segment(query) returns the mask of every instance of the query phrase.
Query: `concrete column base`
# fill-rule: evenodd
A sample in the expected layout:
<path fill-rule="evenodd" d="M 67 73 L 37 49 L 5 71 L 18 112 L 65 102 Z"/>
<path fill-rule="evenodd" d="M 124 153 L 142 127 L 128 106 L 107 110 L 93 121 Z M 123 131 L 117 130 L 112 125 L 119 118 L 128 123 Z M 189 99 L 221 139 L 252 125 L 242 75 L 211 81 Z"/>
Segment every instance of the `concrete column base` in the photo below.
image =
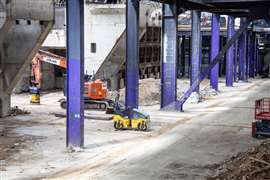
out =
<path fill-rule="evenodd" d="M 10 96 L 4 96 L 6 97 L 1 97 L 0 100 L 0 117 L 4 117 L 9 115 L 10 112 L 11 98 Z"/>

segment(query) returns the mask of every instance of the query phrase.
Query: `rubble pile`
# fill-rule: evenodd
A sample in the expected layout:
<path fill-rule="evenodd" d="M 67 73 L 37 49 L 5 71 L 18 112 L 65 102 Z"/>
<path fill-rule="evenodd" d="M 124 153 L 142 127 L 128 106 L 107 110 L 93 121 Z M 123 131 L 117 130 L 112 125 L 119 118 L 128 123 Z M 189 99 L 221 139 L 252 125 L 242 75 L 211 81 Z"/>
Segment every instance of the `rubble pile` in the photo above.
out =
<path fill-rule="evenodd" d="M 208 86 L 206 86 L 206 87 L 200 90 L 200 99 L 201 101 L 206 100 L 211 97 L 217 96 L 218 94 L 218 92 L 214 89 L 213 89 Z"/>
<path fill-rule="evenodd" d="M 215 176 L 207 178 L 209 180 L 244 180 L 265 179 L 269 179 L 270 175 L 270 140 L 263 142 L 262 144 L 257 147 L 252 147 L 249 151 L 242 153 L 238 154 L 238 155 L 233 157 L 229 160 L 225 162 L 218 166 L 217 171 Z"/>
<path fill-rule="evenodd" d="M 19 115 L 30 114 L 30 112 L 26 110 L 22 109 L 21 109 L 17 106 L 13 107 L 12 107 L 10 111 L 10 116 L 15 116 Z"/>
<path fill-rule="evenodd" d="M 144 79 L 139 81 L 139 101 L 140 105 L 147 106 L 159 104 L 160 100 L 160 79 L 156 79 L 151 78 L 147 79 Z M 119 93 L 120 95 L 120 101 L 123 102 L 124 102 L 125 96 L 125 89 L 121 89 Z"/>
<path fill-rule="evenodd" d="M 142 106 L 147 106 L 156 105 L 160 103 L 161 89 L 161 80 L 159 79 L 147 78 L 149 79 L 143 79 L 139 81 L 139 104 Z M 200 101 L 205 100 L 211 97 L 218 95 L 216 91 L 212 89 L 208 86 L 202 85 L 202 91 L 201 89 L 199 96 L 198 94 Z M 181 97 L 184 93 L 190 86 L 189 81 L 188 79 L 178 79 L 177 82 L 177 97 Z M 124 103 L 125 99 L 125 88 L 119 90 L 119 92 L 115 91 L 109 92 L 109 99 L 115 100 L 115 96 L 116 98 L 118 93 L 120 96 L 119 98 L 120 102 Z"/>

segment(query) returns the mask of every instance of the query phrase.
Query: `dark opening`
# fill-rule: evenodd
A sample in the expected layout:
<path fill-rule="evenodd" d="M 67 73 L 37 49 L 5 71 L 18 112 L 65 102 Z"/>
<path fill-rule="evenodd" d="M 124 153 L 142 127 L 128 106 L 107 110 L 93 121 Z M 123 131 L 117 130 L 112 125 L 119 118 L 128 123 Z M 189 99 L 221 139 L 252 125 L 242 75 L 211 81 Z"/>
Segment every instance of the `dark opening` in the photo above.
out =
<path fill-rule="evenodd" d="M 91 43 L 91 53 L 96 53 L 96 43 Z"/>

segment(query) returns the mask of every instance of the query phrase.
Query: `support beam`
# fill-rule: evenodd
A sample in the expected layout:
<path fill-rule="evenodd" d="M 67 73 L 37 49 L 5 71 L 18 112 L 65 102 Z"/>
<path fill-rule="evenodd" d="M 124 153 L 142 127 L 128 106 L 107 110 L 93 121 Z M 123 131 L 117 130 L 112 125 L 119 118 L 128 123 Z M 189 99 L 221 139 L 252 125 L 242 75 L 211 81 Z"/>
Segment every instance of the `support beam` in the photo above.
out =
<path fill-rule="evenodd" d="M 138 104 L 139 104 L 138 100 L 139 88 L 138 90 L 139 80 L 139 0 L 127 0 L 126 15 L 126 69 L 126 75 L 125 79 L 126 83 L 126 89 L 125 94 L 126 92 L 125 100 L 126 108 L 138 108 Z"/>
<path fill-rule="evenodd" d="M 255 74 L 255 61 L 256 63 L 255 58 L 255 38 L 256 38 L 254 33 L 251 33 L 250 37 L 249 48 L 249 55 L 248 53 L 249 57 L 249 77 L 250 77 L 254 78 Z"/>
<path fill-rule="evenodd" d="M 213 62 L 211 62 L 207 68 L 203 69 L 198 78 L 192 85 L 184 94 L 181 98 L 177 100 L 176 105 L 177 109 L 182 111 L 183 105 L 192 93 L 197 88 L 199 83 L 205 79 L 215 65 L 222 60 L 224 55 L 228 49 L 232 46 L 241 35 L 242 33 L 246 31 L 250 23 L 249 24 L 249 21 L 244 23 L 243 25 L 233 36 L 225 45 L 214 59 Z"/>
<path fill-rule="evenodd" d="M 202 12 L 194 10 L 190 13 L 192 13 L 192 32 L 191 39 L 192 37 L 191 44 L 191 66 L 191 79 L 190 83 L 191 85 L 195 83 L 198 80 L 199 76 L 200 70 L 201 44 L 201 32 L 200 27 L 201 27 L 200 23 L 200 19 L 201 13 Z M 198 86 L 195 88 L 193 92 L 199 93 L 199 84 L 197 83 Z"/>
<path fill-rule="evenodd" d="M 234 46 L 232 46 L 227 50 L 226 57 L 226 86 L 228 87 L 232 87 L 233 85 L 233 66 L 234 50 Z M 233 36 L 234 32 L 234 18 L 230 16 L 228 16 L 227 31 L 227 41 Z"/>
<path fill-rule="evenodd" d="M 219 20 L 220 16 L 215 14 L 212 14 L 212 18 L 211 39 L 211 47 L 210 62 L 213 62 L 214 59 L 217 55 L 219 51 L 220 47 L 220 27 Z M 210 84 L 211 88 L 216 89 L 214 90 L 218 91 L 218 86 L 219 68 L 219 63 L 217 63 L 213 68 L 211 71 L 210 76 Z"/>
<path fill-rule="evenodd" d="M 84 100 L 83 96 L 84 88 L 84 18 L 84 0 L 68 0 L 67 3 L 67 56 L 68 60 L 67 69 L 67 148 L 74 148 L 83 147 L 84 143 Z"/>
<path fill-rule="evenodd" d="M 246 49 L 247 43 L 246 32 L 244 32 L 241 36 L 239 42 L 239 80 L 242 81 L 247 81 L 246 72 L 247 59 L 246 58 Z M 243 17 L 241 20 L 241 26 L 243 26 L 243 25 L 246 21 Z"/>
<path fill-rule="evenodd" d="M 162 8 L 163 12 L 162 27 L 162 65 L 161 88 L 161 108 L 164 108 L 170 104 L 174 102 L 175 102 L 177 94 L 177 70 L 178 48 L 177 25 L 177 9 L 175 5 L 173 5 L 163 4 Z M 173 109 L 175 108 L 173 107 L 169 107 Z"/>
<path fill-rule="evenodd" d="M 238 80 L 237 76 L 238 72 L 238 40 L 237 40 L 234 45 L 234 72 L 233 70 L 234 78 L 234 82 L 237 82 Z"/>
<path fill-rule="evenodd" d="M 185 70 L 186 62 L 185 54 L 186 56 L 185 51 L 185 47 L 186 37 L 184 36 L 182 36 L 181 49 L 181 74 L 183 78 L 185 76 L 186 68 Z"/>

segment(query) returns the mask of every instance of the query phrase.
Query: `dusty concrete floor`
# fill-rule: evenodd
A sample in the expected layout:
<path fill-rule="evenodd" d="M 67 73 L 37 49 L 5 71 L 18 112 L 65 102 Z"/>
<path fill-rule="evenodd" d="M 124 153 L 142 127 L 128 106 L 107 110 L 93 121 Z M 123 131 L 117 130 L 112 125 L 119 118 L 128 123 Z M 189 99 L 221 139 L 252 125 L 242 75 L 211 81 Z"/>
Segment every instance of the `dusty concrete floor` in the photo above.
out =
<path fill-rule="evenodd" d="M 42 106 L 29 105 L 29 98 L 27 94 L 13 96 L 12 104 L 31 111 L 31 115 L 22 115 L 0 119 L 0 179 L 109 179 L 202 179 L 213 172 L 216 164 L 260 142 L 259 140 L 252 139 L 250 135 L 250 124 L 254 115 L 254 99 L 270 96 L 270 80 L 253 80 L 248 83 L 238 83 L 232 88 L 225 88 L 222 82 L 218 96 L 210 97 L 205 101 L 197 104 L 186 104 L 184 113 L 176 112 L 163 112 L 158 110 L 158 106 L 140 107 L 145 111 L 150 113 L 152 121 L 150 132 L 122 131 L 114 131 L 112 121 L 86 120 L 85 127 L 85 148 L 82 152 L 68 153 L 65 147 L 65 119 L 55 117 L 52 112 L 65 112 L 59 108 L 58 99 L 62 97 L 61 92 L 50 93 L 42 95 Z M 100 112 L 91 112 L 87 114 L 100 114 Z"/>

